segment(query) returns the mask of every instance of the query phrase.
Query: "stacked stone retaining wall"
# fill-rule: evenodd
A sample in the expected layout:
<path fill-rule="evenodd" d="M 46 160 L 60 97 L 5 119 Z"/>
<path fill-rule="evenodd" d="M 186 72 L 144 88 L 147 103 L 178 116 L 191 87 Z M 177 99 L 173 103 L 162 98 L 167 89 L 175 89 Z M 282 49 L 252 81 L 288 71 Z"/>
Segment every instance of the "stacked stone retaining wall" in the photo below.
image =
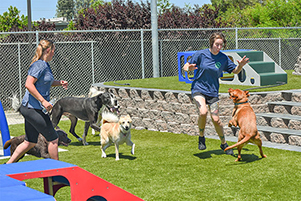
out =
<path fill-rule="evenodd" d="M 197 109 L 191 98 L 191 93 L 187 91 L 172 91 L 153 89 L 135 88 L 123 87 L 107 86 L 99 83 L 92 86 L 98 88 L 98 90 L 112 90 L 118 99 L 121 107 L 121 114 L 129 114 L 133 120 L 133 128 L 138 129 L 145 129 L 153 131 L 168 132 L 179 134 L 198 135 L 198 125 L 197 127 L 198 114 Z M 256 113 L 267 113 L 270 109 L 267 102 L 290 101 L 301 102 L 301 91 L 296 89 L 296 92 L 272 92 L 250 93 L 249 101 Z M 232 129 L 227 127 L 228 123 L 231 118 L 232 112 L 234 105 L 228 94 L 224 93 L 219 95 L 220 117 L 224 126 L 225 136 L 236 136 Z M 207 117 L 207 122 L 205 130 L 205 135 L 217 135 L 209 115 Z M 301 115 L 301 107 L 291 108 L 295 115 Z M 263 140 L 269 141 L 272 139 L 265 133 L 261 133 Z M 258 125 L 263 125 L 264 123 L 263 119 L 257 118 Z"/>

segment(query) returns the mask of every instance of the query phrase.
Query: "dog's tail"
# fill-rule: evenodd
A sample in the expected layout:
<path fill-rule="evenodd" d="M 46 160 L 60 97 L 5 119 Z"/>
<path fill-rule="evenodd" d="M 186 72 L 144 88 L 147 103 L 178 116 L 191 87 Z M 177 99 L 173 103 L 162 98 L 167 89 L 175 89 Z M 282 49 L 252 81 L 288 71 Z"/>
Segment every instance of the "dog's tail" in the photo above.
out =
<path fill-rule="evenodd" d="M 224 151 L 226 151 L 230 149 L 232 149 L 249 141 L 251 137 L 252 136 L 247 135 L 249 136 L 247 136 L 240 141 L 233 145 L 226 148 Z"/>
<path fill-rule="evenodd" d="M 5 149 L 7 149 L 11 144 L 12 139 L 11 139 L 7 141 L 6 142 L 3 147 Z"/>
<path fill-rule="evenodd" d="M 102 124 L 109 123 L 117 123 L 119 120 L 118 116 L 116 114 L 109 112 L 105 112 L 103 113 L 102 114 L 102 122 L 101 122 Z"/>

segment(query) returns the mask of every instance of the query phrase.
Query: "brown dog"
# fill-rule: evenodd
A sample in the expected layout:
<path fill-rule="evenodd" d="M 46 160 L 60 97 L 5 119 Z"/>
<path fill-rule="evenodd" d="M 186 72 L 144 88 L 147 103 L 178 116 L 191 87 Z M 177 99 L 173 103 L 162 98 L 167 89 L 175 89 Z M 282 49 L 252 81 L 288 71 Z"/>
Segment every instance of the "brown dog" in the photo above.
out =
<path fill-rule="evenodd" d="M 262 147 L 262 142 L 260 138 L 260 135 L 257 129 L 256 122 L 256 116 L 251 106 L 248 102 L 248 97 L 250 96 L 248 91 L 243 91 L 239 89 L 235 89 L 229 88 L 228 92 L 235 105 L 232 114 L 232 119 L 230 120 L 228 125 L 229 127 L 234 126 L 234 127 L 238 126 L 240 127 L 238 139 L 238 142 L 235 144 L 226 148 L 225 151 L 232 148 L 237 147 L 238 151 L 238 158 L 235 160 L 237 161 L 241 160 L 241 151 L 244 145 L 245 145 L 249 142 L 256 144 L 259 148 L 260 154 L 262 158 L 266 158 L 266 155 L 263 154 Z"/>
<path fill-rule="evenodd" d="M 26 153 L 37 157 L 50 158 L 50 156 L 48 152 L 48 143 L 44 136 L 40 134 L 39 134 L 37 143 L 33 148 L 26 152 Z M 24 141 L 25 137 L 25 135 L 20 135 L 22 136 L 14 137 L 6 142 L 4 146 L 4 149 L 7 149 L 10 145 L 10 154 L 12 155 L 15 150 L 19 144 L 20 144 Z M 68 144 L 72 141 L 67 137 L 67 133 L 62 130 L 58 129 L 55 131 L 57 131 L 59 138 L 59 145 L 68 146 Z M 17 162 L 24 157 L 24 155 L 17 160 Z"/>
<path fill-rule="evenodd" d="M 132 147 L 131 152 L 131 154 L 135 154 L 134 153 L 135 144 L 131 141 L 131 135 L 130 131 L 132 123 L 132 120 L 129 115 L 125 116 L 121 116 L 119 119 L 114 113 L 108 113 L 106 112 L 102 114 L 102 123 L 100 135 L 101 137 L 101 145 L 102 157 L 105 158 L 106 156 L 105 150 L 110 146 L 113 144 L 115 145 L 115 156 L 116 160 L 119 160 L 119 145 L 123 144 L 125 141 L 127 145 Z"/>

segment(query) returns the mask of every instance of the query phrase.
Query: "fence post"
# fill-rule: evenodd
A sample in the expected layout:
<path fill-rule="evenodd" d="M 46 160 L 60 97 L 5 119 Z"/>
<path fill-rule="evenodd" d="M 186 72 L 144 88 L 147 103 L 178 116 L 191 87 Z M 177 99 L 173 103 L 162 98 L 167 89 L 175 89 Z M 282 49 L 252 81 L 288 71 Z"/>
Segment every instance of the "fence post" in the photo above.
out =
<path fill-rule="evenodd" d="M 236 26 L 235 31 L 235 37 L 236 45 L 236 49 L 238 49 L 238 29 Z"/>
<path fill-rule="evenodd" d="M 281 68 L 281 62 L 282 64 L 281 59 L 281 39 L 279 36 L 279 65 Z"/>
<path fill-rule="evenodd" d="M 144 40 L 143 29 L 141 29 L 140 33 L 141 31 L 141 56 L 142 70 L 142 79 L 146 78 L 145 77 L 144 61 Z"/>
<path fill-rule="evenodd" d="M 161 77 L 163 77 L 163 57 L 162 56 L 163 52 L 162 48 L 163 50 L 163 41 L 162 40 L 158 40 L 160 41 L 160 61 L 159 65 L 161 72 L 160 70 L 161 74 Z"/>
<path fill-rule="evenodd" d="M 92 70 L 91 68 L 92 72 L 92 82 L 94 85 L 95 81 L 95 75 L 94 60 L 94 50 L 93 41 L 91 41 L 91 61 L 92 59 L 91 64 L 92 62 L 91 66 Z"/>
<path fill-rule="evenodd" d="M 151 0 L 151 19 L 152 37 L 152 46 L 153 64 L 153 76 L 154 78 L 159 77 L 159 55 L 158 50 L 159 52 L 158 45 L 158 27 L 157 10 L 157 0 Z"/>
<path fill-rule="evenodd" d="M 36 46 L 38 46 L 39 42 L 39 34 L 37 30 L 36 32 Z"/>
<path fill-rule="evenodd" d="M 21 103 L 22 95 L 22 85 L 21 80 L 22 82 L 21 75 L 22 77 L 21 72 L 21 53 L 20 46 L 20 42 L 18 42 L 18 59 L 19 75 L 19 100 Z"/>

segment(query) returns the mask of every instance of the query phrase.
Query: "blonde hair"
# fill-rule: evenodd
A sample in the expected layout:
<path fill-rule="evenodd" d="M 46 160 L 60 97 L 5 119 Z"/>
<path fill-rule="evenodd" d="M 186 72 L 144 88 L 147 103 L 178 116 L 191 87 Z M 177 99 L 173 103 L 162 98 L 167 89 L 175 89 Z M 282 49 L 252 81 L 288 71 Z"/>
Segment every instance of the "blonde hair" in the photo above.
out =
<path fill-rule="evenodd" d="M 42 56 L 45 50 L 49 48 L 51 48 L 52 49 L 54 44 L 53 43 L 52 41 L 48 40 L 41 40 L 38 45 L 34 56 L 32 59 L 30 66 L 35 62 L 39 60 Z"/>
<path fill-rule="evenodd" d="M 210 36 L 209 41 L 210 48 L 212 48 L 213 45 L 216 39 L 222 39 L 224 44 L 223 43 L 223 48 L 226 48 L 226 44 L 227 42 L 223 33 L 221 32 L 216 32 L 214 33 Z"/>

